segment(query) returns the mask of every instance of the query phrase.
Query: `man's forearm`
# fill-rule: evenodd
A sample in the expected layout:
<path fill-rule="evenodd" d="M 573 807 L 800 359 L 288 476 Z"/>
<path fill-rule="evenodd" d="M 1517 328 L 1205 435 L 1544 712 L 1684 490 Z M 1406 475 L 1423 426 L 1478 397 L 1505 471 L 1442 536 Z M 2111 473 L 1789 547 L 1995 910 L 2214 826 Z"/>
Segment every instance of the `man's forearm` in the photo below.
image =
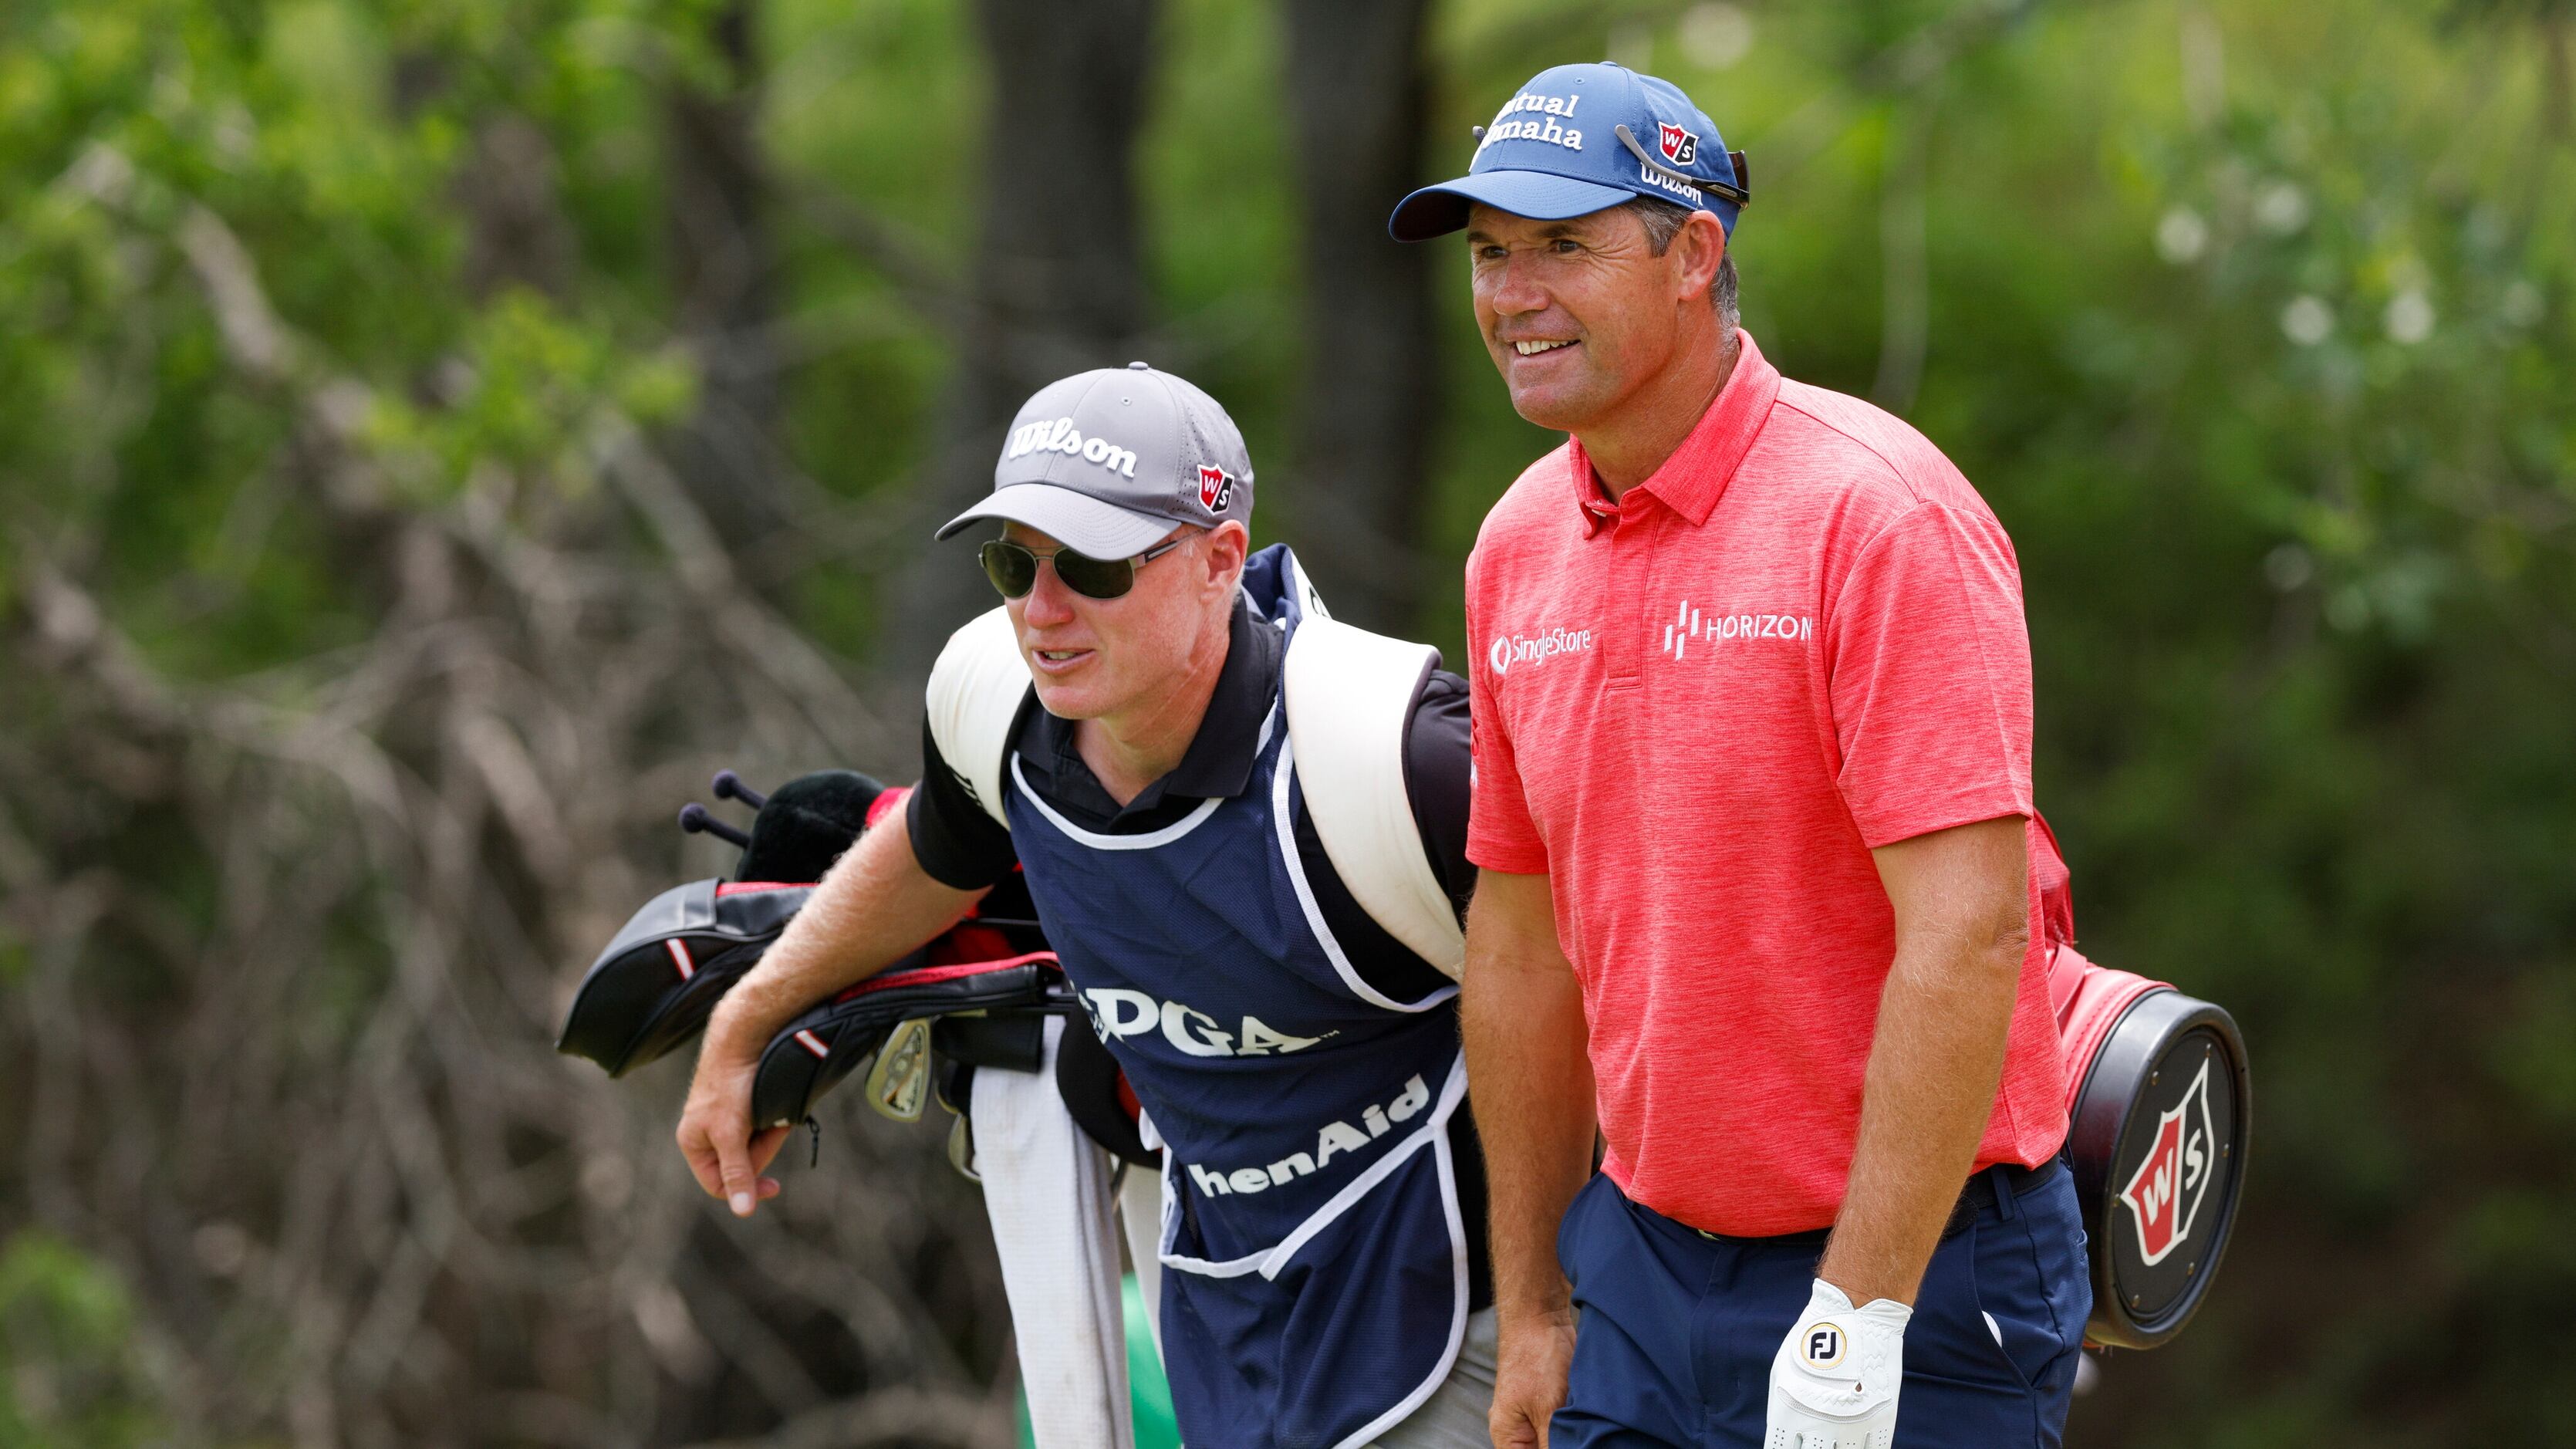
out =
<path fill-rule="evenodd" d="M 1506 1317 L 1560 1311 L 1568 1304 L 1566 1282 L 1554 1248 L 1563 1214 L 1590 1173 L 1595 1129 L 1594 1092 L 1580 986 L 1551 939 L 1542 952 L 1472 933 L 1461 999 L 1471 1101 L 1487 1160 L 1491 1256 L 1496 1305 Z"/>
<path fill-rule="evenodd" d="M 2018 947 L 1957 952 L 1945 960 L 1929 950 L 1911 962 L 1901 953 L 1883 992 L 1878 1031 L 1868 1065 L 1861 1124 L 1845 1203 L 1818 1274 L 1861 1304 L 1882 1296 L 1910 1304 L 1965 1180 L 1994 1103 L 2021 961 Z"/>
<path fill-rule="evenodd" d="M 724 998 L 709 1021 L 703 1053 L 718 1060 L 753 1061 L 782 1026 L 800 1012 L 880 970 L 955 923 L 982 893 L 951 889 L 924 873 L 899 820 L 867 833 L 837 862 L 762 961 Z"/>

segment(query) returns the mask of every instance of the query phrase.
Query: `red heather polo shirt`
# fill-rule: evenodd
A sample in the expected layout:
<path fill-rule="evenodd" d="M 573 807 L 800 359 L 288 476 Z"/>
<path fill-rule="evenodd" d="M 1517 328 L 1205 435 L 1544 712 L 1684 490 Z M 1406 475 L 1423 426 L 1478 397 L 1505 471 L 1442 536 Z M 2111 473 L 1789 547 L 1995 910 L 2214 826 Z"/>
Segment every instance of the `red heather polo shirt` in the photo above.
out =
<path fill-rule="evenodd" d="M 1576 441 L 1531 465 L 1487 516 L 1466 573 L 1476 782 L 1468 854 L 1483 869 L 1549 875 L 1561 942 L 1582 983 L 1608 1173 L 1631 1198 L 1685 1224 L 1728 1235 L 1774 1235 L 1830 1226 L 1845 1193 L 1880 994 L 1894 954 L 1893 915 L 1870 849 L 1948 827 L 2034 811 L 2031 782 L 2032 686 L 2017 563 L 2004 529 L 1957 469 L 1917 431 L 1865 402 L 1784 379 L 1743 333 L 1740 361 L 1698 427 L 1654 476 L 1610 503 Z M 1976 1162 L 2037 1165 L 2056 1153 L 2068 1125 L 2035 884 L 2031 933 L 2001 1086 Z M 2055 854 L 2033 824 L 2034 867 Z"/>

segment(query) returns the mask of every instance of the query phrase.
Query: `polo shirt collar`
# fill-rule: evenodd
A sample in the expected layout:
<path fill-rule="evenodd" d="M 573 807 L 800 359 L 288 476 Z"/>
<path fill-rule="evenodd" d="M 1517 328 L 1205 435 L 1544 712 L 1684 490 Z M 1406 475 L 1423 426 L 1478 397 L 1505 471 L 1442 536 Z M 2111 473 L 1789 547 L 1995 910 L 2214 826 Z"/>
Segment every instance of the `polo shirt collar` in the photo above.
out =
<path fill-rule="evenodd" d="M 1763 356 L 1750 333 L 1739 329 L 1739 356 L 1724 386 L 1693 430 L 1653 474 L 1630 493 L 1642 490 L 1695 526 L 1705 523 L 1766 422 L 1780 391 L 1781 375 Z M 1620 515 L 1623 506 L 1607 495 L 1578 439 L 1569 438 L 1570 474 L 1589 537 Z"/>
<path fill-rule="evenodd" d="M 1121 815 L 1149 808 L 1167 798 L 1231 798 L 1244 792 L 1260 749 L 1260 727 L 1272 708 L 1282 644 L 1277 628 L 1257 616 L 1239 592 L 1230 621 L 1227 655 L 1198 730 L 1173 771 L 1148 785 Z M 1041 711 L 1041 729 L 1061 780 L 1074 770 L 1089 774 L 1078 753 L 1073 722 Z"/>

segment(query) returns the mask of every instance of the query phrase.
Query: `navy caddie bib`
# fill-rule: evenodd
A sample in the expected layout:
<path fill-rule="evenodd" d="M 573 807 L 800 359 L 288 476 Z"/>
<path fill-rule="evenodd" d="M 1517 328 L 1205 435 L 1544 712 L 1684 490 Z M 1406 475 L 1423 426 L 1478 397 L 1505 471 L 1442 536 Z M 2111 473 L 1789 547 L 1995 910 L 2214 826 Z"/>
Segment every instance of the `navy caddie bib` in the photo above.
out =
<path fill-rule="evenodd" d="M 1304 810 L 1276 676 L 1254 766 L 1242 795 L 1206 801 L 1180 821 L 1146 834 L 1101 834 L 1081 828 L 1031 793 L 1015 751 L 1006 762 L 1003 806 L 1037 911 L 1096 1029 L 1124 1070 L 1164 1151 L 1161 1339 L 1182 1439 L 1191 1445 L 1324 1449 L 1365 1444 L 1412 1412 L 1450 1371 L 1469 1305 L 1466 1243 L 1446 1126 L 1466 1090 L 1453 985 L 1411 1002 L 1390 999 L 1358 976 L 1321 914 L 1294 839 L 1292 810 Z M 1248 564 L 1243 590 L 1256 613 L 1291 635 L 1313 602 L 1286 548 L 1273 545 Z"/>

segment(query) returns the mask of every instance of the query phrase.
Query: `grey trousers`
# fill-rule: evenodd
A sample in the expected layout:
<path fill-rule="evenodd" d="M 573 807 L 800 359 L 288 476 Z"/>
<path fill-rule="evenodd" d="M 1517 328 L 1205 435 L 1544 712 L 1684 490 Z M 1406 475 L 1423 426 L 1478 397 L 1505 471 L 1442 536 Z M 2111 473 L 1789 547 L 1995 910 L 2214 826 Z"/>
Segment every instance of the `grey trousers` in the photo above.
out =
<path fill-rule="evenodd" d="M 1460 1351 L 1450 1374 L 1418 1409 L 1380 1437 L 1373 1449 L 1492 1449 L 1488 1422 L 1497 1371 L 1498 1321 L 1494 1308 L 1470 1314 Z"/>

